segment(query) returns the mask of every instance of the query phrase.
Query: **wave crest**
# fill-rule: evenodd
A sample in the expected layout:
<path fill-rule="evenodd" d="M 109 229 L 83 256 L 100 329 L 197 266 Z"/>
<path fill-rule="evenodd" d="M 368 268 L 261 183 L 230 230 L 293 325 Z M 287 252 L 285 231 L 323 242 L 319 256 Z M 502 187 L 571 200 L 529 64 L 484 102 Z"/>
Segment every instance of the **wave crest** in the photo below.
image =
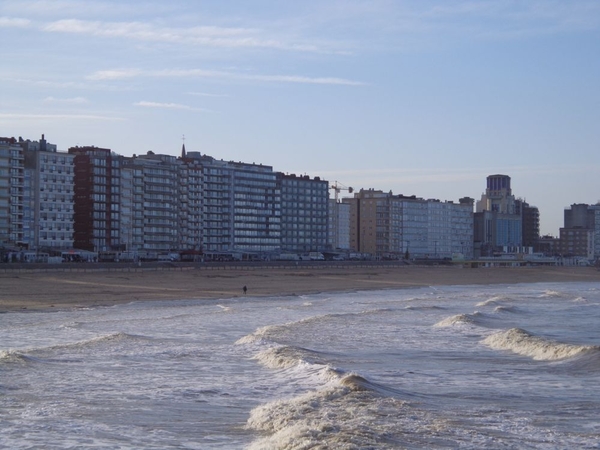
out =
<path fill-rule="evenodd" d="M 600 348 L 593 346 L 575 345 L 556 342 L 539 337 L 519 328 L 513 328 L 508 330 L 499 332 L 491 335 L 484 339 L 483 343 L 496 350 L 509 350 L 513 352 L 524 356 L 528 356 L 536 360 L 556 360 L 568 358 L 593 350 L 597 350 Z"/>
<path fill-rule="evenodd" d="M 478 312 L 471 314 L 460 314 L 452 316 L 442 320 L 434 325 L 436 327 L 449 327 L 457 325 L 464 325 L 466 324 L 471 325 L 475 325 L 479 323 L 478 319 L 482 314 Z"/>
<path fill-rule="evenodd" d="M 318 357 L 318 353 L 310 350 L 296 347 L 280 346 L 282 347 L 272 347 L 258 353 L 254 358 L 266 367 L 276 369 L 284 369 L 292 367 L 302 363 L 317 364 L 322 364 Z"/>
<path fill-rule="evenodd" d="M 0 362 L 3 363 L 21 363 L 21 364 L 29 362 L 31 358 L 24 354 L 20 352 L 12 350 L 2 350 L 0 353 Z"/>

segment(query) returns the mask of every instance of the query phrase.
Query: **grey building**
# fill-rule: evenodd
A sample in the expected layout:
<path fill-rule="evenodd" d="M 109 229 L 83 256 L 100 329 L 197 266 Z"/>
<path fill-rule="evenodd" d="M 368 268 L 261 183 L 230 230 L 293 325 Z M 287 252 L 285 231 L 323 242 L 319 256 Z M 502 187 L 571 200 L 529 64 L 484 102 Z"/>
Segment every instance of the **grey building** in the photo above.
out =
<path fill-rule="evenodd" d="M 277 180 L 281 195 L 281 251 L 302 254 L 309 252 L 322 252 L 327 250 L 328 239 L 329 197 L 329 189 L 328 182 L 317 177 L 311 178 L 307 175 L 299 176 L 289 174 L 277 173 Z"/>
<path fill-rule="evenodd" d="M 74 156 L 65 152 L 59 152 L 56 145 L 48 144 L 43 134 L 39 141 L 22 140 L 18 142 L 24 150 L 25 164 L 24 227 L 23 240 L 29 249 L 42 250 L 48 252 L 72 249 L 74 244 Z"/>

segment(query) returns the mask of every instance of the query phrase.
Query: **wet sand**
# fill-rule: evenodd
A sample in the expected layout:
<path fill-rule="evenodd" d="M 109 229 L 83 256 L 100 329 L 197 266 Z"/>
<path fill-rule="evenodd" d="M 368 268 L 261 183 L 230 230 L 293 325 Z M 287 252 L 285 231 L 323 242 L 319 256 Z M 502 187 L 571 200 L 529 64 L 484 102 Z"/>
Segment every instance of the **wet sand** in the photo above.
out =
<path fill-rule="evenodd" d="M 0 274 L 0 312 L 27 310 L 50 310 L 102 306 L 139 301 L 226 298 L 243 296 L 242 286 L 249 288 L 246 296 L 284 296 L 323 292 L 335 292 L 377 289 L 393 289 L 439 285 L 509 284 L 515 283 L 600 281 L 600 270 L 590 267 L 542 267 L 496 268 L 430 267 L 415 266 L 393 267 L 314 267 L 265 268 L 213 270 L 193 268 L 162 270 L 136 270 L 71 272 L 58 270 L 43 272 L 21 271 L 8 271 Z"/>

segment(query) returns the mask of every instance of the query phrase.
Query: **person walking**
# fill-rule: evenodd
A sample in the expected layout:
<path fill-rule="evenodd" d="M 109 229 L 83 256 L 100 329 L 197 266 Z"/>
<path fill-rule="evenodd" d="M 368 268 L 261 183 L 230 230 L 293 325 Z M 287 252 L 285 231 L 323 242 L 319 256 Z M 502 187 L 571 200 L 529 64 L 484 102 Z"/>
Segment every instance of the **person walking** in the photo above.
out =
<path fill-rule="evenodd" d="M 245 284 L 243 287 L 243 292 L 245 296 L 247 292 L 247 287 Z"/>

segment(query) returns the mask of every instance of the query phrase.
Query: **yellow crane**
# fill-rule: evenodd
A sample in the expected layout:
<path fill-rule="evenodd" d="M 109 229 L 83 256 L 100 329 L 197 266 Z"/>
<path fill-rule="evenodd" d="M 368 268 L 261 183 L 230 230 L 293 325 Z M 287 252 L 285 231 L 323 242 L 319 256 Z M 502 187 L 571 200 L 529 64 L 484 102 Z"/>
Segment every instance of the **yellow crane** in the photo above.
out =
<path fill-rule="evenodd" d="M 339 199 L 339 193 L 342 191 L 347 191 L 351 194 L 353 192 L 353 188 L 352 187 L 348 187 L 338 182 L 339 181 L 335 181 L 331 184 L 329 188 L 333 190 L 334 190 L 334 194 L 335 202 L 338 203 Z"/>

